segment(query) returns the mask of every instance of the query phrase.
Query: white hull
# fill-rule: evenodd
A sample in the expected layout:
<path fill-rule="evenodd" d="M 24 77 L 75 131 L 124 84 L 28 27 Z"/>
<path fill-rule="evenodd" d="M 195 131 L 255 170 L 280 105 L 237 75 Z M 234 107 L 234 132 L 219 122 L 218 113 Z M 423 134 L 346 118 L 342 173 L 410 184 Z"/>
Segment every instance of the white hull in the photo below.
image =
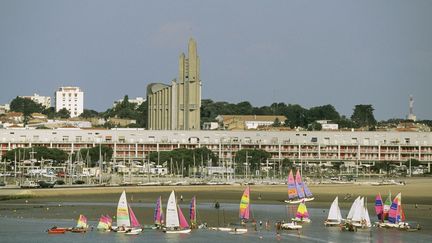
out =
<path fill-rule="evenodd" d="M 142 229 L 138 228 L 134 228 L 134 229 L 129 230 L 131 231 L 126 231 L 125 234 L 132 235 L 136 235 L 142 232 Z"/>
<path fill-rule="evenodd" d="M 248 230 L 247 229 L 239 228 L 241 229 L 235 228 L 233 230 L 228 233 L 233 234 L 242 234 L 247 233 Z"/>
<path fill-rule="evenodd" d="M 308 218 L 306 219 L 292 218 L 293 223 L 294 222 L 301 223 L 309 223 L 312 221 Z"/>
<path fill-rule="evenodd" d="M 314 199 L 314 197 L 309 198 L 296 199 L 290 200 L 285 200 L 285 203 L 293 204 L 297 204 L 302 202 L 303 201 L 307 202 L 309 201 L 313 201 Z"/>
<path fill-rule="evenodd" d="M 235 230 L 233 228 L 225 227 L 212 227 L 208 229 L 213 230 L 227 232 Z"/>
<path fill-rule="evenodd" d="M 164 230 L 165 233 L 169 234 L 184 233 L 190 233 L 191 231 L 191 229 L 186 229 L 182 230 Z"/>
<path fill-rule="evenodd" d="M 334 222 L 330 221 L 326 221 L 325 220 L 324 225 L 328 227 L 333 227 L 340 226 L 341 222 L 337 222 L 333 221 Z"/>
<path fill-rule="evenodd" d="M 293 230 L 301 229 L 302 227 L 302 225 L 300 225 L 296 224 L 292 222 L 290 223 L 285 223 L 281 225 L 282 229 Z"/>

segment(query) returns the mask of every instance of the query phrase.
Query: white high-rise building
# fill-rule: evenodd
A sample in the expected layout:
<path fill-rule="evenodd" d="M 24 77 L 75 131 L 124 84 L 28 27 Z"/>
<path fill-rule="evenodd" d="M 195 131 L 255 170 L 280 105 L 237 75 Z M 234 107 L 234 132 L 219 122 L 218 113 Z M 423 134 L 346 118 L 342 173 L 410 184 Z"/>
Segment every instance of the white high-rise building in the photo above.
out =
<path fill-rule="evenodd" d="M 65 108 L 70 112 L 70 116 L 72 117 L 76 117 L 83 113 L 84 105 L 84 94 L 79 87 L 64 86 L 66 87 L 60 87 L 58 91 L 56 91 L 55 96 L 55 104 L 56 112 L 57 112 L 62 109 Z"/>
<path fill-rule="evenodd" d="M 51 97 L 47 96 L 42 96 L 36 93 L 35 92 L 33 96 L 20 96 L 21 98 L 25 98 L 30 99 L 35 102 L 40 104 L 46 108 L 52 107 L 51 106 Z"/>

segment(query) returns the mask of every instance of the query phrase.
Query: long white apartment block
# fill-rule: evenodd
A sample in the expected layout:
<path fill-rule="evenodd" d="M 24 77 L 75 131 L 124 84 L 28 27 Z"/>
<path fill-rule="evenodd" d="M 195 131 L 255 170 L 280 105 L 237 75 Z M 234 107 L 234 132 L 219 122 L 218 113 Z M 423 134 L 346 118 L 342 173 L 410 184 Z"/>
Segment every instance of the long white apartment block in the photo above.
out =
<path fill-rule="evenodd" d="M 153 151 L 168 151 L 179 148 L 193 149 L 205 146 L 218 155 L 221 160 L 235 157 L 238 150 L 243 149 L 262 149 L 269 152 L 273 161 L 281 160 L 285 158 L 296 161 L 313 162 L 331 162 L 342 161 L 377 162 L 387 160 L 397 163 L 401 163 L 414 158 L 428 165 L 432 162 L 432 133 L 428 132 L 363 132 L 321 131 L 309 132 L 303 131 L 299 132 L 293 131 L 274 132 L 262 131 L 180 131 L 129 129 L 94 130 L 80 129 L 57 129 L 53 130 L 25 129 L 0 129 L 0 154 L 4 155 L 9 150 L 20 147 L 43 146 L 62 149 L 68 152 L 78 151 L 79 149 L 97 146 L 101 143 L 113 148 L 114 152 L 113 156 L 114 162 L 127 159 L 144 160 Z"/>
<path fill-rule="evenodd" d="M 64 86 L 66 87 L 60 87 L 55 93 L 55 108 L 57 113 L 61 109 L 65 108 L 70 112 L 70 116 L 72 117 L 76 117 L 83 113 L 84 107 L 84 92 L 78 87 Z"/>

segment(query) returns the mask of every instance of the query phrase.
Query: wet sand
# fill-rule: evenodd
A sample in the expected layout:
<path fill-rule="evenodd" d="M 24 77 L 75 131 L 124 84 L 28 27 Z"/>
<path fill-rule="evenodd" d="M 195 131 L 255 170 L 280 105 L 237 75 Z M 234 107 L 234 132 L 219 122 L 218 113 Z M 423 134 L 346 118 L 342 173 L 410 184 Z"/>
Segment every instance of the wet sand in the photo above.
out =
<path fill-rule="evenodd" d="M 183 196 L 183 202 L 179 201 L 185 213 L 192 196 L 196 195 L 199 203 L 207 203 L 209 206 L 200 210 L 200 217 L 214 225 L 218 222 L 233 222 L 238 221 L 236 212 L 224 211 L 224 203 L 238 204 L 245 186 L 235 185 L 204 185 L 202 186 L 152 186 L 128 187 L 69 188 L 37 189 L 30 190 L 6 189 L 0 189 L 0 197 L 12 199 L 0 201 L 0 216 L 5 217 L 43 218 L 76 219 L 79 214 L 86 214 L 89 219 L 95 220 L 102 214 L 114 215 L 118 199 L 122 191 L 126 190 L 129 202 L 136 205 L 133 211 L 143 219 L 145 224 L 151 224 L 153 213 L 152 209 L 157 197 L 161 196 L 165 203 L 171 190 L 175 190 L 177 197 Z M 406 180 L 407 184 L 403 186 L 396 185 L 386 186 L 380 186 L 349 184 L 332 184 L 308 185 L 315 197 L 314 201 L 308 203 L 308 207 L 328 209 L 335 196 L 339 196 L 340 207 L 347 210 L 357 195 L 366 196 L 370 213 L 372 218 L 374 214 L 373 207 L 375 195 L 380 192 L 384 200 L 390 190 L 393 196 L 402 191 L 402 199 L 406 215 L 411 219 L 430 220 L 432 216 L 432 178 L 419 178 Z M 251 204 L 263 204 L 286 205 L 283 201 L 287 199 L 287 185 L 251 185 Z M 223 206 L 219 211 L 211 206 L 217 201 Z M 21 198 L 13 199 L 15 197 L 23 197 Z"/>

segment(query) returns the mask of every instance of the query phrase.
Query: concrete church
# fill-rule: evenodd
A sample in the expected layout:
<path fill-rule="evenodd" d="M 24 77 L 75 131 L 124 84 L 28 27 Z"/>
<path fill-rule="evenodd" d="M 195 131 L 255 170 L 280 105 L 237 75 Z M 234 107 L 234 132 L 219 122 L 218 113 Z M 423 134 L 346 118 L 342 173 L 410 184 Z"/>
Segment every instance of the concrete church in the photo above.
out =
<path fill-rule="evenodd" d="M 170 85 L 159 83 L 152 83 L 147 86 L 148 116 L 148 130 L 200 130 L 200 124 L 201 91 L 200 68 L 199 58 L 197 54 L 197 48 L 196 41 L 191 38 L 188 45 L 188 58 L 183 52 L 179 58 L 179 71 L 178 80 L 174 79 Z"/>

